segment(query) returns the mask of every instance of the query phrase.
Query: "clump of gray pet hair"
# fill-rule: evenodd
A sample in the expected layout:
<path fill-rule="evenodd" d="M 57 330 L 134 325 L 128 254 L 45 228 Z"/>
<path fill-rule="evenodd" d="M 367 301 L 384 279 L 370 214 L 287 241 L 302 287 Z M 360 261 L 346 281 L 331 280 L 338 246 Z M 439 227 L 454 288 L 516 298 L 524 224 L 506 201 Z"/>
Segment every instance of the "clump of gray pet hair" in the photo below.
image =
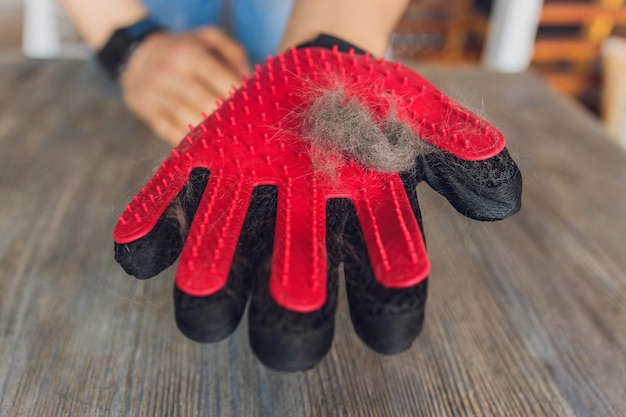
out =
<path fill-rule="evenodd" d="M 353 159 L 367 168 L 383 172 L 405 172 L 413 168 L 418 155 L 434 152 L 435 148 L 418 137 L 408 124 L 398 119 L 392 102 L 390 102 L 391 111 L 385 119 L 380 120 L 355 98 L 347 96 L 344 88 L 338 84 L 329 88 L 312 92 L 309 105 L 302 115 L 303 127 L 302 138 L 311 144 L 311 156 L 316 170 L 327 171 L 332 167 L 332 159 L 329 155 L 337 154 L 344 159 Z"/>

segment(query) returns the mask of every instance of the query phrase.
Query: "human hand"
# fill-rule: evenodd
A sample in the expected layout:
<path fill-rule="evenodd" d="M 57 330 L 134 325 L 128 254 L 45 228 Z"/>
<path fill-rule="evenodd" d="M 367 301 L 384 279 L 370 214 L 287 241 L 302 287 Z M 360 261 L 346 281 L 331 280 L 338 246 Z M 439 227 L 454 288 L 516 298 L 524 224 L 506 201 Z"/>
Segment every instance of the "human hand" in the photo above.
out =
<path fill-rule="evenodd" d="M 329 351 L 333 337 L 338 283 L 338 267 L 343 261 L 351 316 L 357 334 L 373 350 L 390 355 L 408 348 L 422 327 L 426 297 L 426 279 L 430 269 L 422 234 L 416 186 L 423 179 L 448 199 L 460 213 L 478 220 L 499 220 L 520 209 L 521 174 L 504 148 L 504 138 L 494 127 L 452 101 L 407 67 L 358 55 L 309 47 L 279 55 L 257 71 L 221 108 L 187 136 L 122 214 L 114 232 L 116 260 L 131 274 L 143 279 L 156 275 L 180 257 L 174 293 L 176 321 L 181 332 L 199 342 L 216 342 L 226 337 L 237 327 L 250 297 L 248 318 L 250 343 L 258 358 L 271 368 L 291 371 L 311 368 Z M 420 151 L 397 172 L 370 169 L 376 164 L 385 167 L 390 162 L 367 152 L 378 147 L 380 138 L 387 137 L 391 152 L 379 153 L 398 161 L 399 150 Z M 313 148 L 329 137 L 323 133 L 341 136 L 326 161 Z M 360 143 L 371 143 L 364 152 L 357 149 Z M 342 148 L 356 137 L 359 143 Z"/>
<path fill-rule="evenodd" d="M 201 121 L 203 112 L 210 114 L 215 110 L 217 98 L 227 95 L 232 86 L 238 87 L 243 76 L 248 73 L 249 65 L 245 50 L 218 28 L 208 27 L 180 34 L 161 32 L 155 33 L 146 38 L 133 53 L 120 79 L 124 102 L 131 111 L 142 120 L 160 137 L 175 146 L 187 132 L 189 124 L 195 125 Z"/>

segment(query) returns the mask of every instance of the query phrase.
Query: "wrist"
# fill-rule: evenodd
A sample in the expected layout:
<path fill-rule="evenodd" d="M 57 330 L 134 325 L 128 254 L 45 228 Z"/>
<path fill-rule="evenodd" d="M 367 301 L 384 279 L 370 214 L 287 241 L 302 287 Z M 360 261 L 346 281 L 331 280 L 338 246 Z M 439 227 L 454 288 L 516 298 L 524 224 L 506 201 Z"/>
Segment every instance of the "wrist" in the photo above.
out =
<path fill-rule="evenodd" d="M 115 30 L 104 45 L 97 54 L 98 61 L 105 70 L 114 78 L 118 79 L 125 69 L 128 62 L 133 54 L 140 44 L 150 36 L 163 30 L 159 24 L 147 17 L 146 17 L 128 26 L 119 28 Z"/>
<path fill-rule="evenodd" d="M 408 3 L 408 0 L 362 0 L 358 2 L 347 0 L 318 0 L 314 1 L 296 0 L 288 26 L 280 46 L 279 52 L 283 52 L 296 45 L 311 41 L 321 34 L 327 34 L 363 48 L 376 56 L 384 55 L 392 32 Z"/>

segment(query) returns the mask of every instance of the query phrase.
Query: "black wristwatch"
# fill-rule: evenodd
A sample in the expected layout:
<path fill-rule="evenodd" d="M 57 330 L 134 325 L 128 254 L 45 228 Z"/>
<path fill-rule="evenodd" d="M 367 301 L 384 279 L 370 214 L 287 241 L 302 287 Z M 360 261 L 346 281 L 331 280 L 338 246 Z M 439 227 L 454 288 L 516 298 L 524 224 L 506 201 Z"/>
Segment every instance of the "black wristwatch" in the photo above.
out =
<path fill-rule="evenodd" d="M 123 71 L 129 59 L 133 52 L 143 39 L 152 33 L 164 30 L 164 28 L 153 20 L 147 17 L 129 26 L 118 29 L 113 33 L 102 49 L 98 52 L 97 56 L 98 60 L 105 70 L 113 77 L 117 79 Z"/>

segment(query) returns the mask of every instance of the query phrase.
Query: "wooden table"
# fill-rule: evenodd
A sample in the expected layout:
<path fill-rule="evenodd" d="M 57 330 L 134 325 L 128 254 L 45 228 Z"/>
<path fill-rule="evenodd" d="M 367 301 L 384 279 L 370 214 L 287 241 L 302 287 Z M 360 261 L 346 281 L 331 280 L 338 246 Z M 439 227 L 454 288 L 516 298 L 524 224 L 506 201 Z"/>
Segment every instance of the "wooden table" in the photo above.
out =
<path fill-rule="evenodd" d="M 296 374 L 274 373 L 258 363 L 249 350 L 244 324 L 225 342 L 208 346 L 192 343 L 178 333 L 172 316 L 172 269 L 149 282 L 134 281 L 113 261 L 112 229 L 121 210 L 169 151 L 123 109 L 117 90 L 90 64 L 79 62 L 39 62 L 4 58 L 0 65 L 0 415 L 5 416 L 373 416 L 626 416 L 626 153 L 608 140 L 600 125 L 573 103 L 547 90 L 535 75 L 494 75 L 474 69 L 420 69 L 453 97 L 485 115 L 506 133 L 511 151 L 525 175 L 524 205 L 521 213 L 501 223 L 479 223 L 465 219 L 425 185 L 420 186 L 426 233 L 433 265 L 425 330 L 410 350 L 394 357 L 381 357 L 368 350 L 352 332 L 344 294 L 340 302 L 335 342 L 329 356 L 312 371 Z"/>

